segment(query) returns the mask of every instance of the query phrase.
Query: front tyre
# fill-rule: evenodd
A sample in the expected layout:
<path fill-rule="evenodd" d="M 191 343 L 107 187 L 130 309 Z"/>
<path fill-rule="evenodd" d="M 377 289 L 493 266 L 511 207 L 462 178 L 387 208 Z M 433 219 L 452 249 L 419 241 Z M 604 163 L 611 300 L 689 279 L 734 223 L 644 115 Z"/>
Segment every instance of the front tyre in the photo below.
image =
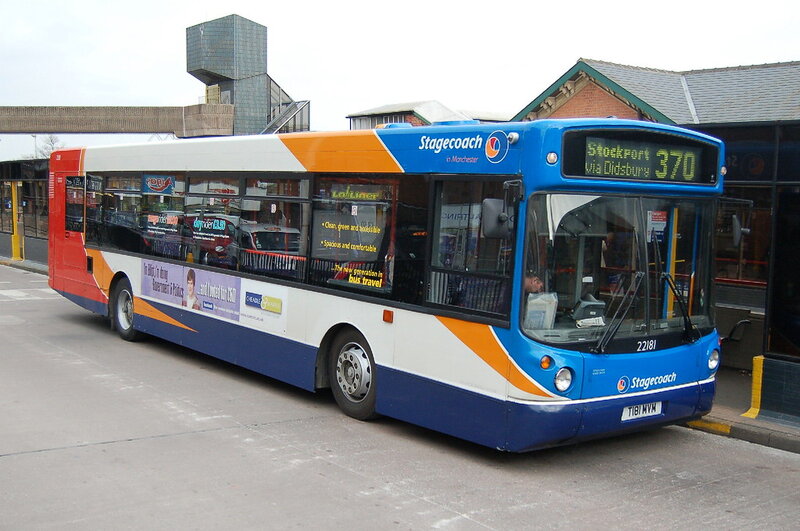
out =
<path fill-rule="evenodd" d="M 112 317 L 115 328 L 121 338 L 127 341 L 135 341 L 141 338 L 141 333 L 134 329 L 134 301 L 133 294 L 129 280 L 123 277 L 115 286 L 113 291 L 111 303 L 112 307 Z"/>
<path fill-rule="evenodd" d="M 375 374 L 375 363 L 369 346 L 364 337 L 357 331 L 349 329 L 340 333 L 333 342 L 328 359 L 328 368 L 332 392 L 337 403 L 341 410 L 349 416 L 361 420 L 369 420 L 377 417 L 375 410 L 376 395 Z"/>

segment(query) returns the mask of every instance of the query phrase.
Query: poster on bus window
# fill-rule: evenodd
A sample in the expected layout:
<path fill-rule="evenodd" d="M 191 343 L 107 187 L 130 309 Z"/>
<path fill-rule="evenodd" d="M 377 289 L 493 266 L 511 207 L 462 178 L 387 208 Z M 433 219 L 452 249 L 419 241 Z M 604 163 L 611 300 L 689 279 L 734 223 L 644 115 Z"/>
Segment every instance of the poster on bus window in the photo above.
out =
<path fill-rule="evenodd" d="M 664 233 L 666 229 L 668 217 L 668 213 L 665 211 L 648 211 L 647 220 L 647 241 L 652 242 L 654 236 L 658 242 L 664 242 Z"/>
<path fill-rule="evenodd" d="M 382 291 L 390 289 L 385 260 L 389 247 L 386 231 L 391 225 L 389 205 L 392 195 L 392 187 L 387 185 L 333 183 L 330 187 L 329 200 L 315 204 L 314 218 L 315 224 L 312 231 L 312 257 L 319 260 L 317 266 L 326 268 L 327 283 L 336 285 Z"/>

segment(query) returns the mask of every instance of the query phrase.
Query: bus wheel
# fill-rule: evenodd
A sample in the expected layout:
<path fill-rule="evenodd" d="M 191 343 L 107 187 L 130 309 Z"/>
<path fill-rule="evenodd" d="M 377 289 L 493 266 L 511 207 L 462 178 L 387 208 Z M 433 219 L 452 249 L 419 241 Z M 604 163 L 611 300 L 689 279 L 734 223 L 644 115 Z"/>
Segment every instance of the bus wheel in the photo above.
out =
<path fill-rule="evenodd" d="M 141 337 L 141 333 L 134 329 L 133 323 L 134 319 L 133 296 L 130 281 L 126 278 L 122 278 L 116 285 L 113 292 L 112 301 L 113 321 L 116 329 L 120 337 L 127 341 L 136 341 Z"/>
<path fill-rule="evenodd" d="M 378 416 L 375 412 L 376 393 L 375 380 L 375 365 L 371 350 L 363 336 L 355 330 L 349 329 L 339 334 L 334 341 L 330 353 L 328 363 L 332 392 L 337 403 L 341 410 L 349 416 L 361 420 L 369 420 Z"/>

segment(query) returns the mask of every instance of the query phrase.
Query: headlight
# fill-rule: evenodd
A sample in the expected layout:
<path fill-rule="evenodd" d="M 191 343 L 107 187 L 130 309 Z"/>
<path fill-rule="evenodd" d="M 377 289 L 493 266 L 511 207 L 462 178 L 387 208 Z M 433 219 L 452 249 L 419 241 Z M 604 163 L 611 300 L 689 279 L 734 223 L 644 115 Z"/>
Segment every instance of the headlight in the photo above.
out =
<path fill-rule="evenodd" d="M 720 355 L 719 351 L 715 349 L 710 353 L 708 360 L 708 366 L 709 370 L 714 371 L 718 368 L 720 361 Z"/>
<path fill-rule="evenodd" d="M 557 373 L 554 379 L 554 384 L 557 390 L 561 392 L 565 392 L 571 386 L 572 380 L 572 371 L 568 368 L 561 368 Z"/>

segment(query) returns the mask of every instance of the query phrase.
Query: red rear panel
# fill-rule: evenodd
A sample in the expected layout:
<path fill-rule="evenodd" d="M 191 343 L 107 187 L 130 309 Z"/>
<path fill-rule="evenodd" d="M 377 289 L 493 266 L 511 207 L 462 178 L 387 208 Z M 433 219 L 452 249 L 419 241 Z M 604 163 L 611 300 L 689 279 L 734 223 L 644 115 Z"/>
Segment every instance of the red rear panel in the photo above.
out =
<path fill-rule="evenodd" d="M 67 186 L 70 178 L 84 177 L 83 164 L 84 149 L 58 150 L 51 155 L 49 181 L 49 283 L 52 288 L 61 292 L 101 303 L 107 303 L 107 297 L 98 286 L 90 269 L 90 265 L 85 247 L 85 213 L 81 207 L 76 212 L 76 203 L 84 204 L 85 185 L 82 190 Z M 67 226 L 67 202 L 73 205 L 70 212 L 73 222 L 72 226 Z M 76 230 L 76 224 L 84 226 L 83 230 Z M 72 184 L 78 181 L 71 179 Z"/>

